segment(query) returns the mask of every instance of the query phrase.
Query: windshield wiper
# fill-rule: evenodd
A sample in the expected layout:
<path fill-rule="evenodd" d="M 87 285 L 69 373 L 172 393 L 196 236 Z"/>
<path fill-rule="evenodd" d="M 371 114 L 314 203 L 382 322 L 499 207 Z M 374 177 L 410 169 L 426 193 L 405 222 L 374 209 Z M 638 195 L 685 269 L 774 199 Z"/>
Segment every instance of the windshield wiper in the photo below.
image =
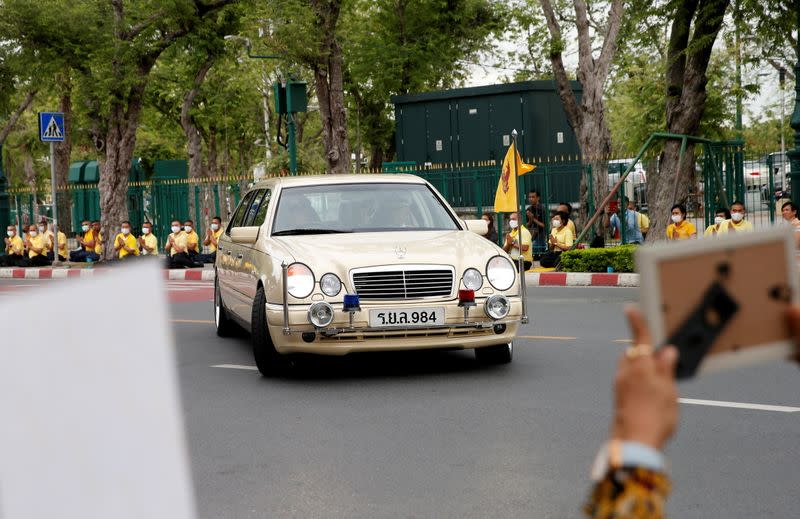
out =
<path fill-rule="evenodd" d="M 291 229 L 274 232 L 270 236 L 283 236 L 302 235 L 325 234 L 351 233 L 354 231 L 347 230 L 325 229 Z"/>

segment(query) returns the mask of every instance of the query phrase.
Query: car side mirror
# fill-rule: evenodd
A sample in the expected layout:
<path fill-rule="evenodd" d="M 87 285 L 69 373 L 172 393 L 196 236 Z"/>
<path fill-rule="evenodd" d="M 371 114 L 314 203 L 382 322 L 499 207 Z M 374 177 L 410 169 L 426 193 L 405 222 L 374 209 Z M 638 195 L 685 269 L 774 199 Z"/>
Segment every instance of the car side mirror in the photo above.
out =
<path fill-rule="evenodd" d="M 483 236 L 487 235 L 489 230 L 488 227 L 488 222 L 482 219 L 478 219 L 474 220 L 463 220 L 468 230 L 477 234 Z"/>
<path fill-rule="evenodd" d="M 232 229 L 230 234 L 232 242 L 243 244 L 253 244 L 257 240 L 260 228 L 259 226 L 249 226 L 245 227 L 235 227 Z"/>

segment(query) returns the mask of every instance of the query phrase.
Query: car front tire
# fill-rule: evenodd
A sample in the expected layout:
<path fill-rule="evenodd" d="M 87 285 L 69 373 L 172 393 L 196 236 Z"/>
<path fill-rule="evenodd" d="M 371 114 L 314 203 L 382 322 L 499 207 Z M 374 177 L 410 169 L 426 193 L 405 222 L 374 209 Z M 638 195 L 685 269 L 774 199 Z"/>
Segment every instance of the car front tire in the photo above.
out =
<path fill-rule="evenodd" d="M 235 322 L 229 318 L 221 297 L 219 286 L 219 282 L 215 277 L 214 294 L 214 313 L 216 332 L 219 337 L 232 337 L 237 331 L 237 326 Z"/>
<path fill-rule="evenodd" d="M 474 350 L 476 359 L 480 364 L 490 365 L 507 364 L 511 362 L 513 358 L 513 342 L 499 345 L 477 348 Z"/>
<path fill-rule="evenodd" d="M 272 341 L 268 328 L 266 312 L 266 300 L 263 287 L 259 287 L 255 296 L 252 310 L 251 329 L 251 337 L 255 362 L 260 373 L 264 376 L 274 376 L 282 374 L 289 368 L 291 364 L 287 358 L 277 352 Z"/>

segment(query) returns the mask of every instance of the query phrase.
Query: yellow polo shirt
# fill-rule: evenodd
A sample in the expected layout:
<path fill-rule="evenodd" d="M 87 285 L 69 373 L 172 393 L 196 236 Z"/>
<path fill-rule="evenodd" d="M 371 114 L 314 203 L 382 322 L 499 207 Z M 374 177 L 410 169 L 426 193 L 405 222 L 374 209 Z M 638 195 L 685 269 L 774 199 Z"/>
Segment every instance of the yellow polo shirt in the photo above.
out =
<path fill-rule="evenodd" d="M 58 255 L 65 258 L 69 258 L 67 239 L 66 234 L 60 231 L 58 233 L 58 241 L 57 239 L 58 247 Z"/>
<path fill-rule="evenodd" d="M 180 231 L 177 233 L 172 233 L 168 236 L 173 238 L 174 244 L 180 247 L 185 248 L 187 245 L 188 236 L 184 231 Z M 170 256 L 174 256 L 177 252 L 173 246 L 170 250 Z"/>
<path fill-rule="evenodd" d="M 679 239 L 687 239 L 697 232 L 696 228 L 693 223 L 683 220 L 679 224 L 671 223 L 667 228 L 666 233 L 668 240 Z M 678 238 L 673 237 L 673 231 L 678 231 Z"/>
<path fill-rule="evenodd" d="M 83 236 L 83 240 L 86 241 L 95 241 L 94 238 L 94 234 L 93 230 L 89 229 L 91 230 L 85 232 Z M 95 249 L 91 249 L 85 246 L 84 245 L 84 249 L 88 252 L 92 251 Z"/>
<path fill-rule="evenodd" d="M 15 235 L 9 239 L 10 243 L 6 247 L 6 253 L 9 254 L 19 255 L 23 255 L 24 251 L 24 243 L 21 237 Z"/>
<path fill-rule="evenodd" d="M 152 253 L 146 249 L 142 248 L 141 255 L 157 255 L 158 251 L 158 245 L 157 238 L 151 233 L 142 236 L 144 240 L 146 246 L 153 249 Z"/>
<path fill-rule="evenodd" d="M 528 229 L 522 226 L 511 231 L 510 236 L 516 241 L 520 228 L 522 232 L 521 243 L 522 246 L 528 245 L 528 250 L 522 253 L 523 260 L 533 262 L 532 249 L 532 237 Z M 518 259 L 520 254 L 520 248 L 512 247 L 510 251 L 510 255 L 514 260 Z"/>
<path fill-rule="evenodd" d="M 720 233 L 725 234 L 729 232 L 751 232 L 755 230 L 751 222 L 744 220 L 737 223 L 732 220 L 726 220 L 720 227 Z"/>
<path fill-rule="evenodd" d="M 45 256 L 47 253 L 47 237 L 43 234 L 38 234 L 34 237 L 28 237 L 33 247 L 43 249 L 40 253 L 35 252 L 32 247 L 28 251 L 29 259 L 38 256 Z"/>
<path fill-rule="evenodd" d="M 568 224 L 567 226 L 563 226 L 558 229 L 553 228 L 550 235 L 555 237 L 559 245 L 565 247 L 571 247 L 574 243 L 574 233 L 570 229 Z M 562 248 L 557 250 L 563 250 Z"/>
<path fill-rule="evenodd" d="M 95 244 L 94 251 L 97 254 L 101 256 L 103 255 L 103 245 L 104 237 L 101 231 L 99 234 L 98 232 L 98 239 L 95 240 Z"/>
<path fill-rule="evenodd" d="M 708 237 L 709 236 L 714 236 L 720 233 L 720 230 L 722 226 L 722 224 L 720 224 L 720 229 L 717 229 L 717 228 L 716 224 L 712 224 L 708 226 L 704 232 L 704 236 Z"/>
<path fill-rule="evenodd" d="M 570 218 L 567 223 L 566 228 L 567 229 L 569 229 L 572 233 L 573 237 L 576 237 L 577 235 L 576 229 L 573 220 Z"/>
<path fill-rule="evenodd" d="M 222 227 L 215 232 L 212 231 L 212 234 L 215 240 L 219 240 L 219 239 L 223 232 L 223 231 Z M 209 250 L 209 253 L 213 253 L 216 252 L 217 248 L 212 241 L 208 246 Z"/>
<path fill-rule="evenodd" d="M 115 237 L 114 242 L 115 249 L 119 240 L 122 239 L 123 243 L 129 248 L 133 248 L 133 252 L 128 252 L 126 249 L 121 247 L 118 252 L 118 256 L 120 259 L 130 255 L 139 256 L 139 251 L 136 238 L 130 233 L 126 236 L 122 233 L 118 233 Z"/>
<path fill-rule="evenodd" d="M 199 253 L 200 251 L 199 241 L 199 237 L 194 229 L 189 233 L 185 233 L 187 237 L 187 251 Z"/>

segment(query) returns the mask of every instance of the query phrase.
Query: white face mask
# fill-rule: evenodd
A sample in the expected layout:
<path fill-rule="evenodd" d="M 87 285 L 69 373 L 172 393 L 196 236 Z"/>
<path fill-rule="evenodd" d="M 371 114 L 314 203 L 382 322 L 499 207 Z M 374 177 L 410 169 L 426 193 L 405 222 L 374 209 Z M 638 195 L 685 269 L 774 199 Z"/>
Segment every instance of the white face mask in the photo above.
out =
<path fill-rule="evenodd" d="M 716 225 L 720 225 L 721 223 L 725 221 L 725 218 L 720 216 L 716 216 L 714 221 Z"/>
<path fill-rule="evenodd" d="M 41 225 L 38 226 L 39 232 L 45 232 L 46 229 L 45 226 Z"/>
<path fill-rule="evenodd" d="M 743 220 L 744 216 L 744 214 L 740 212 L 732 212 L 731 215 L 731 219 L 735 222 L 739 222 Z"/>
<path fill-rule="evenodd" d="M 519 224 L 518 220 L 510 220 L 509 222 L 509 226 L 511 229 L 515 229 L 518 228 Z"/>
<path fill-rule="evenodd" d="M 122 228 L 121 231 L 123 235 L 128 235 L 130 233 L 130 229 L 128 228 Z"/>
<path fill-rule="evenodd" d="M 13 237 L 15 235 L 15 231 L 7 231 L 8 238 L 9 237 Z"/>
<path fill-rule="evenodd" d="M 142 234 L 149 234 L 150 230 L 149 228 L 142 228 Z"/>
<path fill-rule="evenodd" d="M 35 231 L 29 231 L 29 233 L 31 237 L 36 237 L 38 233 L 38 232 L 34 230 Z"/>
<path fill-rule="evenodd" d="M 177 233 L 180 232 L 181 229 L 180 226 L 172 226 L 171 229 L 173 233 Z"/>
<path fill-rule="evenodd" d="M 552 220 L 551 224 L 553 228 L 557 228 L 556 229 L 561 227 L 561 221 L 559 220 Z"/>
<path fill-rule="evenodd" d="M 83 225 L 82 227 L 82 231 L 84 232 L 88 232 L 89 230 L 89 226 L 87 225 Z"/>
<path fill-rule="evenodd" d="M 219 225 L 215 223 L 212 223 L 210 226 L 213 232 L 219 229 Z"/>
<path fill-rule="evenodd" d="M 676 224 L 682 221 L 682 216 L 680 215 L 672 215 L 671 218 L 672 221 Z"/>
<path fill-rule="evenodd" d="M 188 233 L 192 231 L 192 227 L 190 226 L 186 226 L 185 225 L 184 230 Z"/>

